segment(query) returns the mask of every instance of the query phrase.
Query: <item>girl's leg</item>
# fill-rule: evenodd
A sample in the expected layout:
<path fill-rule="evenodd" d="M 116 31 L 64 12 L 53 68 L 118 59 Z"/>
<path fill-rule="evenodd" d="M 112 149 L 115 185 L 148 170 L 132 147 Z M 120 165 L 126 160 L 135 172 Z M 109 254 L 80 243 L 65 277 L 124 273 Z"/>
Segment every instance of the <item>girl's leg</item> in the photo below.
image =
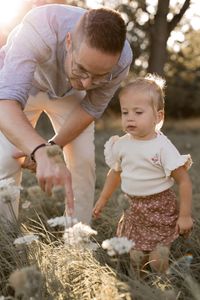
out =
<path fill-rule="evenodd" d="M 145 276 L 146 272 L 146 269 L 145 271 L 148 261 L 148 257 L 149 257 L 148 253 L 145 252 L 140 250 L 134 250 L 134 249 L 130 251 L 130 259 L 131 267 L 135 270 L 136 270 L 138 277 L 141 278 Z"/>
<path fill-rule="evenodd" d="M 155 250 L 151 251 L 149 255 L 149 262 L 152 269 L 154 271 L 161 273 L 165 273 L 169 266 L 169 256 L 170 248 L 166 246 L 157 246 Z"/>

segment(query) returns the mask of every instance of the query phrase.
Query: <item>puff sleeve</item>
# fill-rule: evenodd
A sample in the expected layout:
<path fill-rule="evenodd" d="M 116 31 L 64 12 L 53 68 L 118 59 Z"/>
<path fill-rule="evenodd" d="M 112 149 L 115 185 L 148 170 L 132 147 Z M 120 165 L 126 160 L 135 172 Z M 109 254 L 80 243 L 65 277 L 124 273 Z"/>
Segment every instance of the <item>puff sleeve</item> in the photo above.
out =
<path fill-rule="evenodd" d="M 119 140 L 119 136 L 115 135 L 117 136 L 113 136 L 105 143 L 104 148 L 104 153 L 106 164 L 112 169 L 116 171 L 121 171 L 121 163 L 119 155 L 118 146 L 117 148 L 117 143 Z"/>
<path fill-rule="evenodd" d="M 165 144 L 165 146 L 161 151 L 161 161 L 166 177 L 168 177 L 170 176 L 172 171 L 184 165 L 187 170 L 191 167 L 192 163 L 192 159 L 190 155 L 190 154 L 181 155 L 174 145 L 168 140 L 167 141 Z"/>

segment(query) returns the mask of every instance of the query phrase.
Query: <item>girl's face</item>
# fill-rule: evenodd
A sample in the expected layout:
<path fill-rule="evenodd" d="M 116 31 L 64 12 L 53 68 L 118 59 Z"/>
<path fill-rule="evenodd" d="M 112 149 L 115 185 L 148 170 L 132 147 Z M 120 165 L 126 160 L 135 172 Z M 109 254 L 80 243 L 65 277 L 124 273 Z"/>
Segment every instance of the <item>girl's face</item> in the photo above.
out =
<path fill-rule="evenodd" d="M 151 102 L 148 96 L 145 92 L 141 92 L 137 91 L 135 92 L 130 90 L 121 96 L 120 102 L 122 117 L 122 126 L 125 131 L 130 134 L 136 139 L 143 140 L 153 139 L 156 135 L 155 127 L 156 129 L 156 124 L 160 122 L 163 116 L 163 111 L 157 111 L 153 107 Z"/>

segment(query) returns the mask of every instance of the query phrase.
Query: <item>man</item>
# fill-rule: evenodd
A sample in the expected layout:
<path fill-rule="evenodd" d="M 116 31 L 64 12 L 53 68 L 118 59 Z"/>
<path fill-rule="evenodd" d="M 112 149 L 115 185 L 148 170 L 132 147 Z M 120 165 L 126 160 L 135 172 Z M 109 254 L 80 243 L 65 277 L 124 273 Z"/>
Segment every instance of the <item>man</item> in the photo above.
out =
<path fill-rule="evenodd" d="M 123 79 L 127 75 L 132 58 L 132 54 L 129 44 L 125 41 L 126 29 L 123 19 L 116 11 L 104 8 L 87 10 L 76 7 L 52 4 L 36 8 L 29 12 L 24 18 L 21 24 L 12 31 L 5 46 L 0 51 L 0 128 L 1 132 L 0 141 L 0 179 L 13 178 L 18 185 L 21 180 L 21 165 L 16 158 L 20 156 L 19 150 L 36 162 L 36 176 L 42 189 L 50 195 L 54 186 L 60 185 L 65 188 L 69 209 L 73 210 L 73 197 L 75 197 L 75 214 L 78 220 L 86 223 L 90 222 L 94 197 L 95 181 L 94 134 L 94 120 L 100 117 Z M 36 132 L 34 128 L 42 110 L 48 115 L 53 125 L 55 132 L 52 141 L 63 148 L 67 167 L 56 163 L 47 154 L 46 147 L 47 141 Z M 0 200 L 0 213 L 8 219 L 12 218 L 7 205 Z M 18 198 L 13 204 L 14 213 L 18 217 Z"/>

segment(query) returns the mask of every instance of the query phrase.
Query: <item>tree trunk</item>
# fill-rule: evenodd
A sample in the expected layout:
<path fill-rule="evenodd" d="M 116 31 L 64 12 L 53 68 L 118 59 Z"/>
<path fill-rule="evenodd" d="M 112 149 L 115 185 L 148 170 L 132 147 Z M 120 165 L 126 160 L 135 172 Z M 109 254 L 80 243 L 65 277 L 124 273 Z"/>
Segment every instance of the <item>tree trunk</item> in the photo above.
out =
<path fill-rule="evenodd" d="M 150 52 L 149 61 L 148 72 L 153 73 L 155 73 L 161 76 L 165 75 L 164 74 L 164 67 L 167 57 L 167 52 L 166 48 L 167 44 L 167 40 L 169 35 L 168 28 L 167 15 L 169 11 L 169 4 L 170 0 L 159 0 L 158 2 L 158 6 L 156 15 L 153 23 L 150 28 Z"/>

